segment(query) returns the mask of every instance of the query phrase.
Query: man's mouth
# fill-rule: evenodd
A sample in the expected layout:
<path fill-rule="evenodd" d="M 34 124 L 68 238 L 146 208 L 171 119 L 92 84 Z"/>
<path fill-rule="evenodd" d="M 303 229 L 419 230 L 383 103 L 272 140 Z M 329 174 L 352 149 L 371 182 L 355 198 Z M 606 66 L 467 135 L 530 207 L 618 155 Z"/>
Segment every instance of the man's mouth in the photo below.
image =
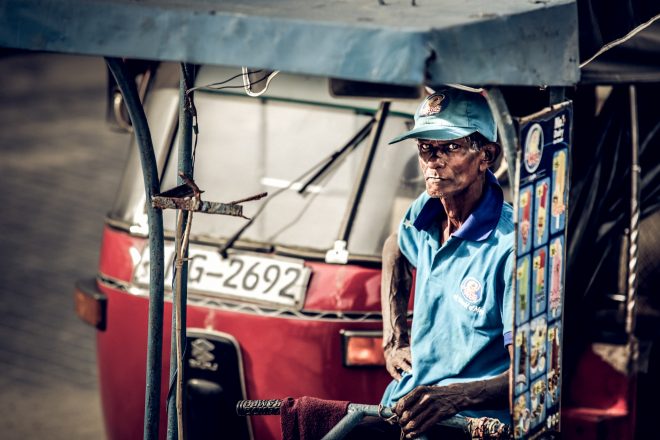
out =
<path fill-rule="evenodd" d="M 440 176 L 427 176 L 425 177 L 426 181 L 432 180 L 433 181 L 442 181 L 447 180 L 447 179 L 439 177 Z"/>

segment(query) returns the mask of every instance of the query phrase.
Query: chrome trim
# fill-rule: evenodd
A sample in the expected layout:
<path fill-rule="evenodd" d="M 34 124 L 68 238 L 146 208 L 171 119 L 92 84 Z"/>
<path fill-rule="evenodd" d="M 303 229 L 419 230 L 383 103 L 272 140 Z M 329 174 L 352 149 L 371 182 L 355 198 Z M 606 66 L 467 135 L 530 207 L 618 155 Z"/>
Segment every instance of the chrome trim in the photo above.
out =
<path fill-rule="evenodd" d="M 289 319 L 298 319 L 312 321 L 349 322 L 382 322 L 382 314 L 378 312 L 353 311 L 349 312 L 335 311 L 297 310 L 282 308 L 270 308 L 254 304 L 237 302 L 221 298 L 211 297 L 190 292 L 188 296 L 188 304 L 202 307 L 269 317 Z M 125 281 L 121 280 L 99 273 L 97 277 L 98 282 L 121 292 L 148 299 L 148 291 Z M 165 291 L 165 300 L 171 302 L 172 298 L 171 289 L 166 286 Z M 409 312 L 409 317 L 413 316 Z"/>
<path fill-rule="evenodd" d="M 343 336 L 348 337 L 367 337 L 378 338 L 383 336 L 383 332 L 379 330 L 351 330 L 341 329 L 339 333 Z"/>

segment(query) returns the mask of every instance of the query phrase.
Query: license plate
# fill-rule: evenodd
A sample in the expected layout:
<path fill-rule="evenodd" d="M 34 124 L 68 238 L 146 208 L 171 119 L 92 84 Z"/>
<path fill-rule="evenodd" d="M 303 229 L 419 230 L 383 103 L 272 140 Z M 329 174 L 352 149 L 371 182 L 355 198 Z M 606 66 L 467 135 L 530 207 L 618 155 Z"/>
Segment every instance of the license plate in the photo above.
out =
<path fill-rule="evenodd" d="M 237 299 L 250 302 L 273 304 L 298 309 L 302 308 L 311 270 L 303 265 L 303 261 L 295 259 L 264 257 L 258 254 L 240 252 L 230 253 L 227 259 L 223 259 L 215 248 L 200 246 L 189 246 L 188 291 L 221 297 Z M 140 261 L 135 268 L 133 280 L 137 286 L 149 287 L 149 250 L 147 246 L 142 253 Z M 174 244 L 167 243 L 164 250 L 165 266 L 165 285 L 171 287 L 175 254 Z"/>

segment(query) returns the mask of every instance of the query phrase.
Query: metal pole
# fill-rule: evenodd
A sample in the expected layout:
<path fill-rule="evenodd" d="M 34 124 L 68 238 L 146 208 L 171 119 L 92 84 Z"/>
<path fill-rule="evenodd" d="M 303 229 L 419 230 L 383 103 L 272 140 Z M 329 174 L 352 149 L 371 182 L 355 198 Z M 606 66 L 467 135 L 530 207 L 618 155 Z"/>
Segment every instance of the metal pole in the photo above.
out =
<path fill-rule="evenodd" d="M 515 175 L 516 153 L 518 142 L 517 133 L 510 113 L 505 100 L 499 88 L 495 87 L 491 87 L 487 89 L 486 98 L 489 106 L 498 126 L 498 130 L 500 135 L 500 141 L 508 166 L 507 168 L 511 191 L 514 189 Z"/>
<path fill-rule="evenodd" d="M 640 211 L 639 201 L 640 197 L 639 183 L 641 176 L 641 168 L 639 164 L 639 150 L 638 127 L 636 88 L 634 85 L 629 85 L 631 121 L 631 181 L 630 222 L 629 255 L 629 263 L 626 305 L 626 331 L 631 341 L 634 339 L 637 280 L 637 268 L 638 246 Z M 632 350 L 633 358 L 635 354 Z"/>
<path fill-rule="evenodd" d="M 186 345 L 186 317 L 188 266 L 187 260 L 188 250 L 187 243 L 183 243 L 183 238 L 188 222 L 192 220 L 189 213 L 184 210 L 177 210 L 177 219 L 175 243 L 176 261 L 176 274 L 173 292 L 172 311 L 172 334 L 170 364 L 170 387 L 174 386 L 174 390 L 168 397 L 168 413 L 167 436 L 168 440 L 181 439 L 185 433 L 185 427 L 183 423 L 184 371 L 183 365 L 184 353 L 183 349 Z M 193 173 L 192 152 L 192 95 L 187 95 L 186 91 L 193 86 L 192 66 L 185 64 L 181 64 L 179 124 L 178 131 L 179 138 L 178 161 L 178 172 L 192 178 Z M 184 184 L 184 180 L 178 175 L 177 180 L 178 185 Z M 183 255 L 183 259 L 178 258 Z"/>
<path fill-rule="evenodd" d="M 157 440 L 159 427 L 162 358 L 163 310 L 164 265 L 162 212 L 151 205 L 151 196 L 160 193 L 159 176 L 150 132 L 145 113 L 139 98 L 135 82 L 130 78 L 122 61 L 117 58 L 106 58 L 107 65 L 115 78 L 123 96 L 131 119 L 138 145 L 144 180 L 149 231 L 150 265 L 150 290 L 147 357 L 145 403 L 144 440 Z"/>
<path fill-rule="evenodd" d="M 369 147 L 364 156 L 355 191 L 352 194 L 349 203 L 349 209 L 342 221 L 339 238 L 347 243 L 352 227 L 370 171 L 382 130 L 389 111 L 390 102 L 386 101 L 382 101 L 376 114 L 375 119 L 375 123 L 372 128 Z"/>

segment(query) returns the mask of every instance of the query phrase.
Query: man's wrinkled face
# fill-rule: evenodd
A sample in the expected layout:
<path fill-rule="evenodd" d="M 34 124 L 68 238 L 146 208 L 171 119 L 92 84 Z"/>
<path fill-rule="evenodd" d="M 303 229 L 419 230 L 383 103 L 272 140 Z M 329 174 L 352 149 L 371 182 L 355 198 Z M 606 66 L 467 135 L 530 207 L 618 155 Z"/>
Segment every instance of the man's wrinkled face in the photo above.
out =
<path fill-rule="evenodd" d="M 484 160 L 484 153 L 471 148 L 469 139 L 463 138 L 450 141 L 444 141 L 417 139 L 419 164 L 425 179 L 427 193 L 432 197 L 440 198 L 459 194 L 475 183 L 481 183 L 480 178 L 487 168 Z"/>

